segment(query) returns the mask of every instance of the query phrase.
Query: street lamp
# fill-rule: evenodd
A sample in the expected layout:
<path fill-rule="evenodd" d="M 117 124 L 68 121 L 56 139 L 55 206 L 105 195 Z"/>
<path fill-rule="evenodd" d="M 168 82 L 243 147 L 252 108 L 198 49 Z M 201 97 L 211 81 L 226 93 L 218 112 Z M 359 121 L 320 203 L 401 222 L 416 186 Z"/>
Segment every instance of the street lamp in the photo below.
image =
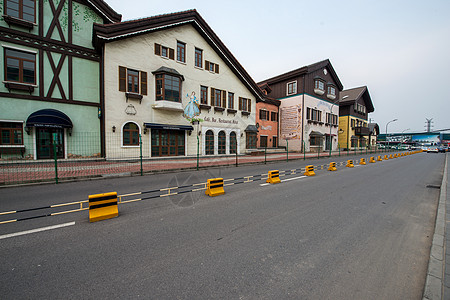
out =
<path fill-rule="evenodd" d="M 388 130 L 387 132 L 388 125 L 392 122 L 394 122 L 398 120 L 399 119 L 394 119 L 390 121 L 386 124 L 386 140 L 388 143 L 388 147 L 389 149 L 388 134 Z"/>
<path fill-rule="evenodd" d="M 406 130 L 407 131 L 411 129 L 409 128 L 402 131 L 402 139 L 403 137 L 402 145 L 404 143 L 406 139 L 404 138 L 403 134 Z"/>
<path fill-rule="evenodd" d="M 329 143 L 329 155 L 331 158 L 332 144 L 332 134 L 331 136 L 332 128 L 332 111 L 333 107 L 338 103 L 339 103 L 339 97 L 338 100 L 332 103 L 331 108 L 330 106 L 329 124 L 330 128 Z M 338 115 L 339 117 L 339 112 Z"/>

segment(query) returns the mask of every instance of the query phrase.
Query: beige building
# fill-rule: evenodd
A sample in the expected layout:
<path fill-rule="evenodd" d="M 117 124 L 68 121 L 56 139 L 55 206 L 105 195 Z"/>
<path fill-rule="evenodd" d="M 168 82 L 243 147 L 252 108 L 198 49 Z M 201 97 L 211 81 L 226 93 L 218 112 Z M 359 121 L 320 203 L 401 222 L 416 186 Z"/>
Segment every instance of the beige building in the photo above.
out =
<path fill-rule="evenodd" d="M 106 25 L 94 25 L 95 45 L 104 50 L 104 79 L 106 150 L 107 159 L 116 156 L 137 156 L 140 150 L 139 136 L 142 137 L 143 155 L 147 157 L 172 156 L 197 156 L 197 139 L 199 143 L 199 155 L 208 155 L 242 154 L 256 147 L 256 138 L 257 130 L 255 124 L 256 100 L 264 97 L 256 84 L 207 24 L 195 10 Z"/>

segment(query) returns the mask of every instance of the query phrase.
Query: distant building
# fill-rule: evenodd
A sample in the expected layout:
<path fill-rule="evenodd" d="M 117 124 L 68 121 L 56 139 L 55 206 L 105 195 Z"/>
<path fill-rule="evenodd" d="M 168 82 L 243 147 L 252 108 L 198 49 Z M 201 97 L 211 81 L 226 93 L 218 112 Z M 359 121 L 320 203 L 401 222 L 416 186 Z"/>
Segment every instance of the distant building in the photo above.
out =
<path fill-rule="evenodd" d="M 369 139 L 372 133 L 372 132 L 368 125 L 368 114 L 374 111 L 374 107 L 368 90 L 366 86 L 355 88 L 345 90 L 340 93 L 339 110 L 339 147 L 343 149 L 355 149 L 368 147 L 371 143 Z"/>
<path fill-rule="evenodd" d="M 339 107 L 337 104 L 340 92 L 343 87 L 329 59 L 300 68 L 257 83 L 261 86 L 268 86 L 270 89 L 267 95 L 280 101 L 280 130 L 279 145 L 286 146 L 292 151 L 299 151 L 314 152 L 328 150 L 332 143 L 332 149 L 336 149 L 338 144 L 337 140 Z"/>
<path fill-rule="evenodd" d="M 368 124 L 369 132 L 369 148 L 371 149 L 375 149 L 377 145 L 377 139 L 380 133 L 380 131 L 379 127 L 377 123 L 370 123 Z"/>
<path fill-rule="evenodd" d="M 277 148 L 279 139 L 279 111 L 280 101 L 266 96 L 265 97 L 263 101 L 257 101 L 256 106 L 257 111 L 256 118 L 256 126 L 258 129 L 258 144 L 257 142 L 259 148 Z M 268 85 L 264 85 L 260 86 L 265 96 L 272 91 Z"/>

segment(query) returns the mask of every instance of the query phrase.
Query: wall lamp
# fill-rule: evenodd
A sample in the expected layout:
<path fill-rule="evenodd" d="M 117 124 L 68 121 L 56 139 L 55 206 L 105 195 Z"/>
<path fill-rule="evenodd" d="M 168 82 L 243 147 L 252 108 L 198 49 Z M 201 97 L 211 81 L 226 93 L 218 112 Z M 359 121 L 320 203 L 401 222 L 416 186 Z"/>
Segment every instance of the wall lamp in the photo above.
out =
<path fill-rule="evenodd" d="M 112 128 L 113 134 L 116 130 L 116 126 L 112 126 Z"/>

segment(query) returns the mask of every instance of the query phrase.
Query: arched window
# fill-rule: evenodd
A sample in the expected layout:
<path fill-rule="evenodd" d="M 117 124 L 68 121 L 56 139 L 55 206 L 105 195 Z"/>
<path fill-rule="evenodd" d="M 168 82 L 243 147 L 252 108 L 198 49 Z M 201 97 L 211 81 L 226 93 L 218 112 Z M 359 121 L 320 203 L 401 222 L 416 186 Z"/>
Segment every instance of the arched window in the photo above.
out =
<path fill-rule="evenodd" d="M 214 134 L 212 130 L 208 130 L 205 135 L 205 154 L 208 155 L 214 155 Z"/>
<path fill-rule="evenodd" d="M 139 144 L 139 128 L 137 124 L 131 122 L 124 124 L 123 131 L 123 146 L 138 146 Z"/>
<path fill-rule="evenodd" d="M 218 137 L 218 154 L 226 154 L 226 135 L 224 131 L 220 131 Z"/>
<path fill-rule="evenodd" d="M 236 134 L 235 132 L 231 132 L 230 135 L 230 154 L 236 154 L 237 148 L 237 143 Z"/>

